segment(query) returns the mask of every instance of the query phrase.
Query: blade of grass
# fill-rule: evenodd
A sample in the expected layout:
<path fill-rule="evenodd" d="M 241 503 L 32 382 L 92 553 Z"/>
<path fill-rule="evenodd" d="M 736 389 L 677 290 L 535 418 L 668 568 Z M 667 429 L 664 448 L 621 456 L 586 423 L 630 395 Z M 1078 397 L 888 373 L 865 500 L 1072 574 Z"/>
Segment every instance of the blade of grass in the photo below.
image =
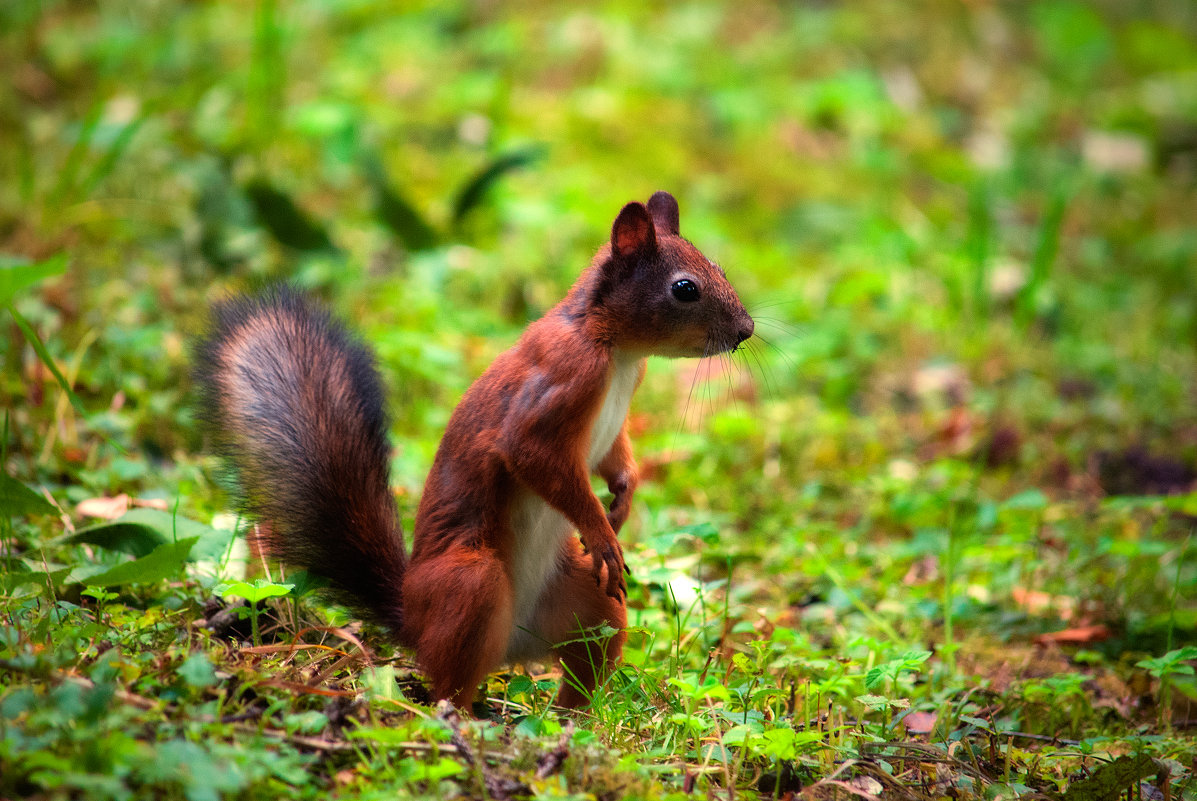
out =
<path fill-rule="evenodd" d="M 262 145 L 268 144 L 278 116 L 276 110 L 282 107 L 282 97 L 284 80 L 282 58 L 282 35 L 277 16 L 277 0 L 259 0 L 255 7 L 251 64 L 248 79 L 247 123 L 251 139 Z"/>
<path fill-rule="evenodd" d="M 467 216 L 481 204 L 490 188 L 500 180 L 505 174 L 533 163 L 544 154 L 544 149 L 541 145 L 517 149 L 498 156 L 466 183 L 459 192 L 455 201 L 452 222 L 455 227 L 460 225 Z"/>
<path fill-rule="evenodd" d="M 987 278 L 992 242 L 992 223 L 991 202 L 989 193 L 984 182 L 978 182 L 970 195 L 968 229 L 965 248 L 972 271 L 972 307 L 974 324 L 978 324 L 988 316 L 988 308 Z"/>
<path fill-rule="evenodd" d="M 45 279 L 62 274 L 66 270 L 67 258 L 66 253 L 60 253 L 35 263 L 23 258 L 0 254 L 0 305 L 7 305 L 21 292 Z"/>
<path fill-rule="evenodd" d="M 125 125 L 106 149 L 103 155 L 80 184 L 77 196 L 82 199 L 88 198 L 96 188 L 112 171 L 117 163 L 126 151 L 134 136 L 144 123 L 147 118 L 144 114 Z"/>
<path fill-rule="evenodd" d="M 368 153 L 362 156 L 362 169 L 374 193 L 374 211 L 378 220 L 397 236 L 406 248 L 412 251 L 426 250 L 435 247 L 440 237 L 416 209 L 390 182 L 377 154 Z"/>
<path fill-rule="evenodd" d="M 1039 234 L 1027 283 L 1019 294 L 1016 305 L 1016 321 L 1023 329 L 1027 328 L 1034 319 L 1037 311 L 1037 305 L 1042 289 L 1049 277 L 1058 251 L 1061 226 L 1067 206 L 1068 194 L 1065 189 L 1059 188 L 1053 193 L 1039 229 Z"/>
<path fill-rule="evenodd" d="M 62 204 L 67 194 L 76 186 L 77 178 L 86 150 L 90 145 L 103 110 L 103 101 L 97 97 L 93 102 L 81 124 L 77 135 L 58 174 L 58 179 L 51 194 L 51 202 L 47 205 L 54 207 Z"/>
<path fill-rule="evenodd" d="M 60 370 L 38 336 L 29 323 L 16 309 L 11 303 L 7 307 L 15 322 L 37 354 L 39 358 L 52 374 L 69 399 L 72 405 L 81 415 L 86 413 L 81 402 L 70 386 L 66 378 Z"/>

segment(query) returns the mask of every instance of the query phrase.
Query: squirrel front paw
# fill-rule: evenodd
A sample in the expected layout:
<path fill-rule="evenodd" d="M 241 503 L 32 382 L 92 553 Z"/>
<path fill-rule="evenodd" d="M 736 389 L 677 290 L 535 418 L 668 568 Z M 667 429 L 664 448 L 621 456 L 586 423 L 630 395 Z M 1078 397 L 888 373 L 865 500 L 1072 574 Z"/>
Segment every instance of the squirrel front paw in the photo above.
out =
<path fill-rule="evenodd" d="M 607 571 L 605 591 L 606 595 L 620 601 L 626 601 L 627 593 L 625 574 L 627 570 L 619 540 L 613 538 L 601 545 L 588 549 L 592 560 L 592 574 L 598 586 L 603 587 L 603 567 Z"/>

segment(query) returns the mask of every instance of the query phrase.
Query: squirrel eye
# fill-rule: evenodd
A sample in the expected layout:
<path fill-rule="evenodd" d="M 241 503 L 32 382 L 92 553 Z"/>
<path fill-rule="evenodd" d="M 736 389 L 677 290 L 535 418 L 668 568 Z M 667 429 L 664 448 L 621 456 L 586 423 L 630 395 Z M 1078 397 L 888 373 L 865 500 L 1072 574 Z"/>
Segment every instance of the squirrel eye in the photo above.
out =
<path fill-rule="evenodd" d="M 687 279 L 680 279 L 673 283 L 671 289 L 672 295 L 679 301 L 687 303 L 698 301 L 700 297 L 700 293 L 698 285 L 694 281 Z"/>

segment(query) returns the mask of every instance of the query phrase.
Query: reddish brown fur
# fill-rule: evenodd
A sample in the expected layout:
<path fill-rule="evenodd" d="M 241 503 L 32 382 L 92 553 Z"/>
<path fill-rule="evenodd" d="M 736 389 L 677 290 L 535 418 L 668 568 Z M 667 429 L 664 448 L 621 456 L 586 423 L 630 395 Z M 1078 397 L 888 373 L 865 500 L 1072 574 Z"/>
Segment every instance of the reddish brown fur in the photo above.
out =
<path fill-rule="evenodd" d="M 395 622 L 399 640 L 414 647 L 436 695 L 467 707 L 486 674 L 507 660 L 555 655 L 567 673 L 557 700 L 565 706 L 582 705 L 621 656 L 626 626 L 624 560 L 616 534 L 627 519 L 638 478 L 624 417 L 627 400 L 643 373 L 645 355 L 703 356 L 732 350 L 752 333 L 752 322 L 719 268 L 679 235 L 677 205 L 671 196 L 658 192 L 647 205 L 628 203 L 615 221 L 610 239 L 564 299 L 538 321 L 474 383 L 452 415 L 426 484 L 417 515 L 410 561 L 395 569 L 395 588 L 403 597 L 375 615 Z M 218 418 L 238 446 L 253 455 L 275 444 L 253 436 L 254 415 L 241 413 L 257 398 L 233 381 L 229 363 L 258 363 L 278 356 L 282 383 L 303 370 L 294 351 L 278 355 L 260 343 L 305 336 L 290 330 L 282 337 L 280 314 L 253 314 L 241 328 L 212 339 L 222 360 L 208 368 Z M 373 552 L 392 558 L 396 535 L 393 525 L 374 521 L 362 532 L 353 524 L 345 545 L 368 573 Z M 310 447 L 339 453 L 337 415 L 326 413 L 306 416 Z M 378 493 L 329 483 L 317 489 L 346 496 L 343 506 L 355 521 L 375 519 L 361 512 L 379 507 Z M 352 391 L 358 361 L 350 357 L 317 366 L 326 376 L 312 385 Z M 279 534 L 298 539 L 319 554 L 329 549 L 328 533 L 283 524 Z M 250 496 L 280 491 L 251 460 Z M 592 471 L 606 481 L 613 498 L 608 511 L 589 487 Z M 558 512 L 581 539 L 558 534 Z M 305 404 L 327 404 L 327 398 L 302 390 Z M 695 286 L 694 298 L 678 292 L 679 281 Z M 606 624 L 618 632 L 604 639 L 593 634 Z M 278 503 L 254 512 L 279 512 Z M 591 444 L 601 427 L 606 438 Z"/>

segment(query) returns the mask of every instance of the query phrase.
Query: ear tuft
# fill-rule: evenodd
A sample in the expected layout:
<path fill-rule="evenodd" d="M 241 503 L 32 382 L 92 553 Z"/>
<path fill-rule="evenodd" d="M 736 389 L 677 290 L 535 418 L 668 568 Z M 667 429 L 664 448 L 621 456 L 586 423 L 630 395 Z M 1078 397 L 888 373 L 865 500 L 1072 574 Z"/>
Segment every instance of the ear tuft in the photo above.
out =
<path fill-rule="evenodd" d="M 675 236 L 679 235 L 679 208 L 676 200 L 670 193 L 663 191 L 657 191 L 650 199 L 647 207 L 656 227 L 665 233 Z"/>
<path fill-rule="evenodd" d="M 652 218 L 644 205 L 637 202 L 626 204 L 613 223 L 611 242 L 613 254 L 617 257 L 626 259 L 639 253 L 655 250 L 656 242 Z"/>

